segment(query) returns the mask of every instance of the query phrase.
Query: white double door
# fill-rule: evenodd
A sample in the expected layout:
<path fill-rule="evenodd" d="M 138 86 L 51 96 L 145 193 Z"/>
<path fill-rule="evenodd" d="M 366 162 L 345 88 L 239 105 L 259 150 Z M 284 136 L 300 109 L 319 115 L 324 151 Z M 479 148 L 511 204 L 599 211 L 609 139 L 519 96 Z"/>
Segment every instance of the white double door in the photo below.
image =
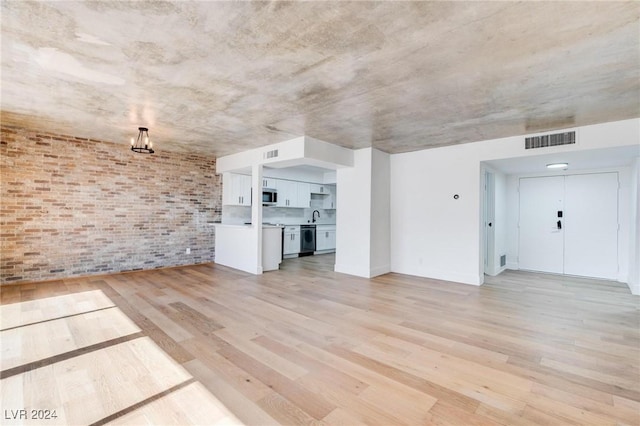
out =
<path fill-rule="evenodd" d="M 618 173 L 599 173 L 592 174 L 528 178 L 521 178 L 519 189 L 520 196 L 519 217 L 519 269 L 616 280 L 618 272 Z"/>

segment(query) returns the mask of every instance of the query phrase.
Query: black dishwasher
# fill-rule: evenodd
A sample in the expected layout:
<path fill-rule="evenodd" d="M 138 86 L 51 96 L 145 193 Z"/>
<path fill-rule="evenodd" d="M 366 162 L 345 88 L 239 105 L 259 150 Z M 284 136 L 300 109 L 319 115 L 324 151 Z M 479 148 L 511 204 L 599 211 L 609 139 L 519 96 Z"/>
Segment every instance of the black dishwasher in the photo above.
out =
<path fill-rule="evenodd" d="M 300 225 L 300 237 L 301 244 L 299 256 L 304 256 L 313 255 L 316 249 L 316 225 Z"/>

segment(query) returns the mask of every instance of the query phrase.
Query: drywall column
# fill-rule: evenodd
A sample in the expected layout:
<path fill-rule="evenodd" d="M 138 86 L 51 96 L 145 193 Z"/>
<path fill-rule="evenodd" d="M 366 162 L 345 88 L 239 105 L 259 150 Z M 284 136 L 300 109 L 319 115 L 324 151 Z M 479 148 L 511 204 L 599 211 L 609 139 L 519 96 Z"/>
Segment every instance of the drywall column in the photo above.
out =
<path fill-rule="evenodd" d="M 262 240 L 263 236 L 262 231 L 262 186 L 263 166 L 260 164 L 254 164 L 252 167 L 251 183 L 252 191 L 251 195 L 252 203 L 251 212 L 252 224 L 252 228 L 254 232 L 254 240 L 257 244 L 250 249 L 255 250 L 256 256 L 256 274 L 263 274 L 262 261 Z"/>
<path fill-rule="evenodd" d="M 335 271 L 363 277 L 371 277 L 389 272 L 389 155 L 371 148 L 354 151 L 354 167 L 337 169 L 338 201 L 336 255 Z"/>
<path fill-rule="evenodd" d="M 337 170 L 337 203 L 338 207 L 336 221 L 336 258 L 335 271 L 357 276 L 368 277 L 370 264 L 371 182 L 371 148 L 354 151 L 353 167 L 340 169 Z"/>
<path fill-rule="evenodd" d="M 640 157 L 636 157 L 631 169 L 630 201 L 630 220 L 629 261 L 629 275 L 627 283 L 633 295 L 640 295 L 640 204 Z"/>
<path fill-rule="evenodd" d="M 390 272 L 390 248 L 391 244 L 390 239 L 390 155 L 376 149 L 372 149 L 371 184 L 371 202 L 370 245 L 371 249 L 369 270 L 371 277 L 383 274 Z"/>

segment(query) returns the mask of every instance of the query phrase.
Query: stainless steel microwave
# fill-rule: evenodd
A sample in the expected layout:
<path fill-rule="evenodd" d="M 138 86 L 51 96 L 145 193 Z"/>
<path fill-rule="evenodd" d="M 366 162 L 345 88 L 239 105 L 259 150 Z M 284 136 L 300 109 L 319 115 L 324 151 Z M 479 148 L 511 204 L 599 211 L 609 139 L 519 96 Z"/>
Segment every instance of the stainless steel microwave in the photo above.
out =
<path fill-rule="evenodd" d="M 263 206 L 273 206 L 277 204 L 277 189 L 263 188 L 262 197 L 262 202 Z"/>

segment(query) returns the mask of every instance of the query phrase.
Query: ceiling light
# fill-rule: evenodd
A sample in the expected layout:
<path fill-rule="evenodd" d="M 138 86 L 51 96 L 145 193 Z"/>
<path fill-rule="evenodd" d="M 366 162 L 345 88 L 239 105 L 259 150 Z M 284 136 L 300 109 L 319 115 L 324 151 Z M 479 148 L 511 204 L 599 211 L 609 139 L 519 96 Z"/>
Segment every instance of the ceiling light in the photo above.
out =
<path fill-rule="evenodd" d="M 545 166 L 549 169 L 565 169 L 568 167 L 568 163 L 550 163 L 552 164 L 548 164 Z"/>
<path fill-rule="evenodd" d="M 148 128 L 144 127 L 138 127 L 139 131 L 137 139 L 131 138 L 131 150 L 138 153 L 153 154 L 152 143 L 149 138 L 148 132 Z"/>

